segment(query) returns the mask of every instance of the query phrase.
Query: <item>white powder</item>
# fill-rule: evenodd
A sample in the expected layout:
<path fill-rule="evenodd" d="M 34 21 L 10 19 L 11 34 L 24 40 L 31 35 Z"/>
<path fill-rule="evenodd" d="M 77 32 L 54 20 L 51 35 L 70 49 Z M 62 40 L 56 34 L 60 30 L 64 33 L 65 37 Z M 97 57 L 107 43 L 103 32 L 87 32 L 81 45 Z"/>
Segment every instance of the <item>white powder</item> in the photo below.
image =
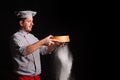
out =
<path fill-rule="evenodd" d="M 73 57 L 72 59 L 71 53 L 69 49 L 68 44 L 63 45 L 65 46 L 59 47 L 58 48 L 56 51 L 56 54 L 58 58 L 59 59 L 61 64 L 59 76 L 58 75 L 59 79 L 60 80 L 69 80 L 70 75 L 71 71 L 72 63 Z"/>

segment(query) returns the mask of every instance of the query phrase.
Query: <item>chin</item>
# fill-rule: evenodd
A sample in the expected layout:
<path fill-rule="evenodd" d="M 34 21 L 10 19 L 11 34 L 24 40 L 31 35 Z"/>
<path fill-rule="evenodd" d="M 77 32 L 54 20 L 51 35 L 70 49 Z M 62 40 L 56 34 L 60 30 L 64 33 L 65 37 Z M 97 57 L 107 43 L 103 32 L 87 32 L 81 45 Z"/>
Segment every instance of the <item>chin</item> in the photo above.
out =
<path fill-rule="evenodd" d="M 33 30 L 26 30 L 27 32 L 31 32 Z"/>

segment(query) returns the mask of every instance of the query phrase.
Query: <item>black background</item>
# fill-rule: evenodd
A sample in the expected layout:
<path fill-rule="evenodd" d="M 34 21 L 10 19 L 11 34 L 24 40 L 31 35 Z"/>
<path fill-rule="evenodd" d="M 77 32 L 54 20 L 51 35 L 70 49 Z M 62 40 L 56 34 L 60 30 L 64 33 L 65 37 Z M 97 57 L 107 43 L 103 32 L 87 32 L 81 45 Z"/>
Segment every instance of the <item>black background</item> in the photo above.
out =
<path fill-rule="evenodd" d="M 73 56 L 73 63 L 71 77 L 72 75 L 72 80 L 94 80 L 94 73 L 93 69 L 94 59 L 94 48 L 95 44 L 92 43 L 94 42 L 93 38 L 92 17 L 90 14 L 92 13 L 91 8 L 91 4 L 88 2 L 77 1 L 57 0 L 58 1 L 52 0 L 48 0 L 50 1 L 45 0 L 41 1 L 37 0 L 19 0 L 10 2 L 3 0 L 5 1 L 2 1 L 0 9 L 1 9 L 0 14 L 0 38 L 0 65 L 1 63 L 0 70 L 0 80 L 9 80 L 11 66 L 10 57 L 9 43 L 9 39 L 12 34 L 17 31 L 18 27 L 15 25 L 17 25 L 16 20 L 14 13 L 14 11 L 23 10 L 27 9 L 28 10 L 33 10 L 37 11 L 37 15 L 34 18 L 34 25 L 32 33 L 37 37 L 40 39 L 41 39 L 49 35 L 49 34 L 56 35 L 69 35 L 70 37 L 70 41 L 69 46 Z M 42 80 L 54 80 L 54 75 L 51 73 L 55 71 L 51 69 L 52 59 L 52 57 L 55 55 L 53 54 L 51 55 L 42 56 L 42 65 L 43 71 L 41 75 L 42 76 Z"/>

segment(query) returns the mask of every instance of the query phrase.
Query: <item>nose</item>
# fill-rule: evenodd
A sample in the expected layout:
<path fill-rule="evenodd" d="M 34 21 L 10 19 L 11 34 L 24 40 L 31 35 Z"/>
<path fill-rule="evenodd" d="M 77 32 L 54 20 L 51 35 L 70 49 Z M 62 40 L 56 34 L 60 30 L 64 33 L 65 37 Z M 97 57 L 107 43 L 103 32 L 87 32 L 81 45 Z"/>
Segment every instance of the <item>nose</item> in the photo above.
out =
<path fill-rule="evenodd" d="M 34 25 L 33 21 L 31 24 Z"/>

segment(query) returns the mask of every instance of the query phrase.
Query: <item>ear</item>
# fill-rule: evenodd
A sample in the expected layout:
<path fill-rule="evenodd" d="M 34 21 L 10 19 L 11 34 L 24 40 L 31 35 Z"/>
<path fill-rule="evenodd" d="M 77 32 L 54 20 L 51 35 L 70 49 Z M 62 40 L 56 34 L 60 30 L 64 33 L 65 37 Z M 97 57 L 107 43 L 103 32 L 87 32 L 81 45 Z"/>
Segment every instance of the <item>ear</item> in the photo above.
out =
<path fill-rule="evenodd" d="M 21 19 L 19 22 L 20 26 L 23 26 L 23 21 Z"/>

